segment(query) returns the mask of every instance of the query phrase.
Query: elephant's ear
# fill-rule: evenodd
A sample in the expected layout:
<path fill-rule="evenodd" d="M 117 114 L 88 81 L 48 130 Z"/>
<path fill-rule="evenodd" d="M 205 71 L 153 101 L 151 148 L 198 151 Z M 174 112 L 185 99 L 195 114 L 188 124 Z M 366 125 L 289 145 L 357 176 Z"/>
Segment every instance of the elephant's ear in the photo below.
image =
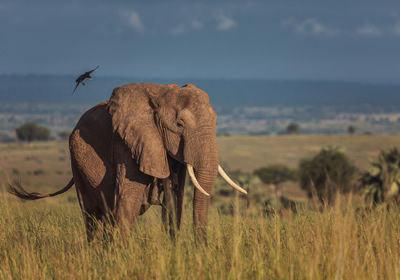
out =
<path fill-rule="evenodd" d="M 125 141 L 132 153 L 132 157 L 137 163 L 141 172 L 157 178 L 165 178 L 169 176 L 169 169 L 167 161 L 167 156 L 161 136 L 155 124 L 154 117 L 154 110 L 152 106 L 155 100 L 164 94 L 170 88 L 175 86 L 171 85 L 165 86 L 153 84 L 134 84 L 136 83 L 115 88 L 109 101 L 108 106 L 109 113 L 111 114 L 113 130 Z"/>

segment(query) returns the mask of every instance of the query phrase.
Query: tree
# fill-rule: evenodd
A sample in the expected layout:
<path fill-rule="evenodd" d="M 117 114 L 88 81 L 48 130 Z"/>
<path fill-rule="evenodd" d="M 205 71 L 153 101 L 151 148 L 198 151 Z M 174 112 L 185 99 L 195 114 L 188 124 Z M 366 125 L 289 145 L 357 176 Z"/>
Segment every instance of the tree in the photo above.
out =
<path fill-rule="evenodd" d="M 312 158 L 301 160 L 299 167 L 300 187 L 308 192 L 309 197 L 316 195 L 321 202 L 333 203 L 337 192 L 346 193 L 354 189 L 354 176 L 357 170 L 340 148 L 335 146 L 327 146 L 320 151 L 317 155 Z"/>
<path fill-rule="evenodd" d="M 289 123 L 286 129 L 288 134 L 297 134 L 299 131 L 299 124 L 295 123 Z"/>
<path fill-rule="evenodd" d="M 397 201 L 399 201 L 400 191 L 400 152 L 398 148 L 393 148 L 388 151 L 381 151 L 377 158 L 374 159 L 370 164 L 367 170 L 361 174 L 360 181 L 360 186 L 361 190 L 364 195 L 366 200 L 374 204 L 388 202 L 393 198 Z"/>
<path fill-rule="evenodd" d="M 356 127 L 352 125 L 351 125 L 349 126 L 348 127 L 348 131 L 349 135 L 354 135 L 355 131 L 356 131 Z"/>
<path fill-rule="evenodd" d="M 50 133 L 49 129 L 43 126 L 37 125 L 36 123 L 32 122 L 28 122 L 16 128 L 16 133 L 19 140 L 25 141 L 29 141 L 29 142 L 37 140 L 48 140 L 50 135 Z"/>
<path fill-rule="evenodd" d="M 274 185 L 275 191 L 275 195 L 280 198 L 281 194 L 280 184 L 286 181 L 291 181 L 296 180 L 297 176 L 296 171 L 291 169 L 285 165 L 281 165 L 277 164 L 278 165 L 272 165 L 258 169 L 254 171 L 254 175 L 258 176 L 262 182 L 266 184 L 270 184 Z"/>

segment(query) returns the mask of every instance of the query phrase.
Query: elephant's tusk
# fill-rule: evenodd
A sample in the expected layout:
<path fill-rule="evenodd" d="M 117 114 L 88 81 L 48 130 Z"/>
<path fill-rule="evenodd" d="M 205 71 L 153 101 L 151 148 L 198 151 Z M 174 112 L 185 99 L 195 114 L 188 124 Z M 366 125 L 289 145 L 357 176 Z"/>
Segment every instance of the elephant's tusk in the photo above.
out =
<path fill-rule="evenodd" d="M 245 194 L 247 194 L 247 191 L 242 188 L 232 181 L 232 180 L 225 172 L 219 164 L 218 167 L 218 171 L 223 178 L 224 178 L 226 182 L 232 186 L 233 188 Z"/>
<path fill-rule="evenodd" d="M 197 189 L 205 195 L 208 196 L 210 196 L 200 185 L 197 180 L 194 173 L 193 168 L 190 164 L 187 164 L 187 167 L 189 175 L 192 181 L 192 182 Z"/>

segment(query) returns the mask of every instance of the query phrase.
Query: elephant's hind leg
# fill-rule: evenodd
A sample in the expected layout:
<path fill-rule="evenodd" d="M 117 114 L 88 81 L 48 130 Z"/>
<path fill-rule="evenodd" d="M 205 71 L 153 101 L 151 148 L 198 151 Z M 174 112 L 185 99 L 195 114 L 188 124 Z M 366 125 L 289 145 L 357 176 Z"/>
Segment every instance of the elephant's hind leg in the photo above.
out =
<path fill-rule="evenodd" d="M 87 238 L 89 243 L 96 239 L 100 239 L 104 238 L 104 234 L 105 230 L 108 226 L 108 222 L 113 220 L 106 214 L 110 212 L 105 210 L 109 209 L 101 195 L 101 191 L 93 188 L 83 177 L 80 171 L 76 166 L 77 165 L 72 165 L 73 174 L 76 187 L 77 196 L 81 209 L 86 230 Z"/>
<path fill-rule="evenodd" d="M 85 212 L 84 214 L 83 212 L 85 222 L 87 237 L 89 243 L 93 242 L 95 240 L 99 240 L 104 237 L 104 224 L 102 220 L 102 214 L 98 213 L 89 213 Z"/>

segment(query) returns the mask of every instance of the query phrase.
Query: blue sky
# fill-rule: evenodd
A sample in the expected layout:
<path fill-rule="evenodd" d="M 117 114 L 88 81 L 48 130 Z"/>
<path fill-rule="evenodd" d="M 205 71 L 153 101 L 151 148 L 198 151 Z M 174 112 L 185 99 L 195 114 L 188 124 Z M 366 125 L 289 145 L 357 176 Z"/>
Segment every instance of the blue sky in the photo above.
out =
<path fill-rule="evenodd" d="M 28 0 L 0 0 L 0 74 L 42 74 L 75 75 L 99 65 L 96 75 L 156 78 L 179 78 L 186 77 L 199 78 L 288 79 L 349 80 L 383 82 L 400 82 L 400 1 L 357 0 L 313 1 L 269 1 L 226 0 L 202 1 L 144 1 Z"/>

